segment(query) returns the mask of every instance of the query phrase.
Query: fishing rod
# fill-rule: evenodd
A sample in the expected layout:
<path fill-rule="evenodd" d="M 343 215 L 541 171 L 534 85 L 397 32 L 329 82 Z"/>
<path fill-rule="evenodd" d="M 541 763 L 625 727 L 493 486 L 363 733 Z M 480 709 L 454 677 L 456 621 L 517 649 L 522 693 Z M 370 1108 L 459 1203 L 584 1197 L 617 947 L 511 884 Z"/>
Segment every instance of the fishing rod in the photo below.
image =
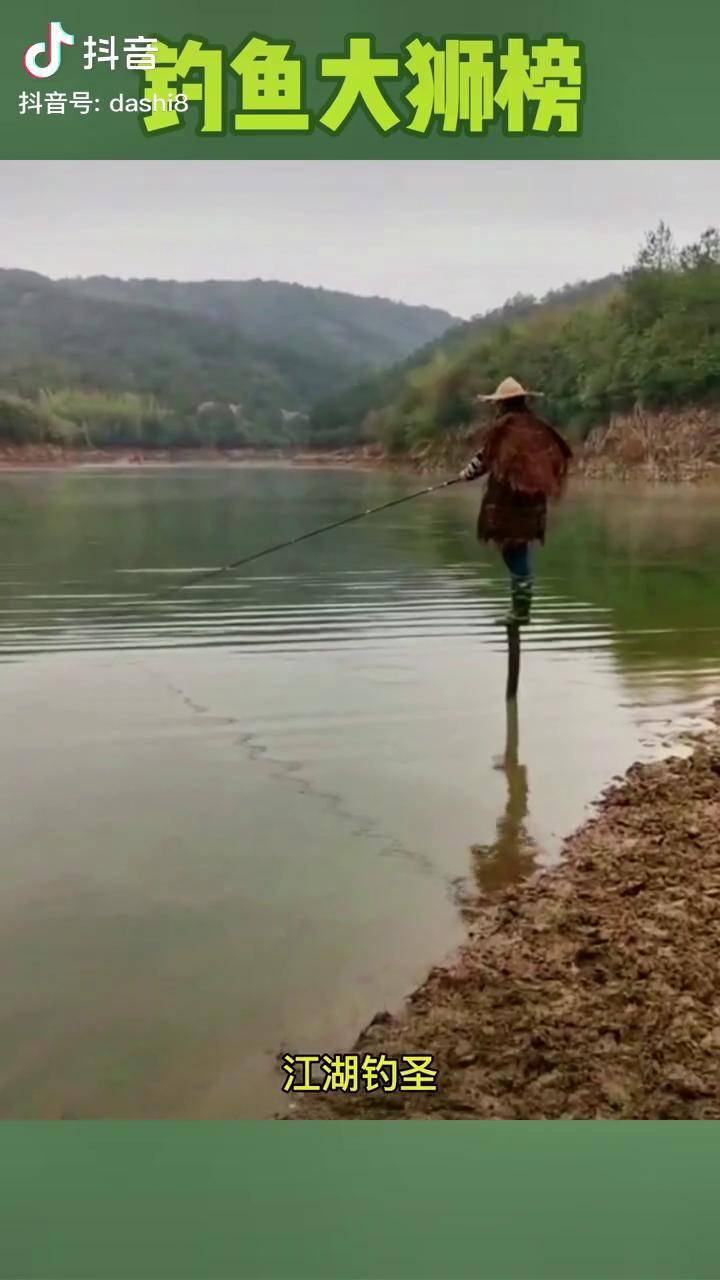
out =
<path fill-rule="evenodd" d="M 110 606 L 103 610 L 106 617 L 142 608 L 189 588 L 235 570 L 245 565 L 323 534 L 415 499 L 449 487 L 458 482 L 461 477 L 455 477 L 439 483 L 364 510 L 275 544 L 212 569 L 201 571 L 188 577 L 183 581 L 147 594 L 131 602 L 125 601 Z"/>
<path fill-rule="evenodd" d="M 356 513 L 242 557 L 213 569 L 199 572 L 183 582 L 157 592 L 147 598 L 147 602 L 169 595 L 230 572 L 284 549 L 291 547 L 310 539 L 423 496 L 436 492 L 458 483 L 460 477 L 455 477 L 439 483 Z"/>
<path fill-rule="evenodd" d="M 462 478 L 458 476 L 353 514 L 249 554 L 210 570 L 203 571 L 191 576 L 183 582 L 152 594 L 137 602 L 137 606 L 141 607 L 195 585 L 205 582 L 259 560 L 265 557 L 313 538 L 413 500 L 447 488 L 459 482 Z M 507 623 L 508 649 L 508 675 L 506 689 L 506 699 L 510 704 L 516 700 L 520 673 L 520 632 L 517 623 Z"/>

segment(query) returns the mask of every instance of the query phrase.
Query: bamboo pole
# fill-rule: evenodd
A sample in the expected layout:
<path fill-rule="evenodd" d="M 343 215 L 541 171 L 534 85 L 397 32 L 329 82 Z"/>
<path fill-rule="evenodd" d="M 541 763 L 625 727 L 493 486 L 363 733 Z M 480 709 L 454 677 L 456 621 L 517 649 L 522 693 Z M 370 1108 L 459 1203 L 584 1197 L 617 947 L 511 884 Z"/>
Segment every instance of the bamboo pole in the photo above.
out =
<path fill-rule="evenodd" d="M 508 648 L 508 670 L 506 690 L 506 699 L 509 703 L 517 698 L 520 670 L 521 647 L 520 642 L 520 628 L 517 622 L 509 622 L 507 626 Z"/>

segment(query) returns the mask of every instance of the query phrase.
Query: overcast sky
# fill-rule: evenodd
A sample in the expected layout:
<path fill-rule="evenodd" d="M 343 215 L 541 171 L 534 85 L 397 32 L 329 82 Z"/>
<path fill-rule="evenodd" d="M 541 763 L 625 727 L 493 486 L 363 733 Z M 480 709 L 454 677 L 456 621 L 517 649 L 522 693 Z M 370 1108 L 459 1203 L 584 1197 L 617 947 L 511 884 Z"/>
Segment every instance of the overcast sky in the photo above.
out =
<path fill-rule="evenodd" d="M 580 278 L 591 278 L 628 265 L 645 230 L 665 218 L 681 243 L 695 237 L 720 214 L 720 162 L 300 162 L 23 162 L 1 162 L 0 266 L 28 268 L 52 276 L 101 274 L 186 279 L 278 279 L 437 306 L 464 317 L 486 310 L 519 291 L 537 294 Z"/>

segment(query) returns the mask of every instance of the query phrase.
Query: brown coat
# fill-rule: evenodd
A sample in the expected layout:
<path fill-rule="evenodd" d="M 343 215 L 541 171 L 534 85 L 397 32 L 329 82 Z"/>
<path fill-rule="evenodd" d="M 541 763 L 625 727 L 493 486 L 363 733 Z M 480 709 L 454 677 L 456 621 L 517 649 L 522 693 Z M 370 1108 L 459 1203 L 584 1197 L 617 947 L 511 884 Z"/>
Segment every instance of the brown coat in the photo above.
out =
<path fill-rule="evenodd" d="M 508 412 L 496 420 L 484 431 L 477 459 L 477 474 L 488 474 L 488 482 L 478 518 L 477 532 L 480 540 L 497 542 L 501 546 L 544 540 L 548 499 L 558 499 L 562 493 L 572 452 L 568 444 L 554 428 L 528 410 Z"/>

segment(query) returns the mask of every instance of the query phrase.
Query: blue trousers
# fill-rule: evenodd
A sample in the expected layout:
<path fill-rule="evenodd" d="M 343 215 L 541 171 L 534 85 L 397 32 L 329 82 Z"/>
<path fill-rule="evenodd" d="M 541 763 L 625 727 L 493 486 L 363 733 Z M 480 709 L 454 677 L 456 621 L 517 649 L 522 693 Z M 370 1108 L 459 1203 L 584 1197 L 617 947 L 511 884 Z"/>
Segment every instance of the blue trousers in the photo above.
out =
<path fill-rule="evenodd" d="M 502 556 L 505 564 L 511 574 L 515 577 L 530 578 L 532 574 L 529 545 L 525 543 L 520 543 L 503 549 Z"/>

